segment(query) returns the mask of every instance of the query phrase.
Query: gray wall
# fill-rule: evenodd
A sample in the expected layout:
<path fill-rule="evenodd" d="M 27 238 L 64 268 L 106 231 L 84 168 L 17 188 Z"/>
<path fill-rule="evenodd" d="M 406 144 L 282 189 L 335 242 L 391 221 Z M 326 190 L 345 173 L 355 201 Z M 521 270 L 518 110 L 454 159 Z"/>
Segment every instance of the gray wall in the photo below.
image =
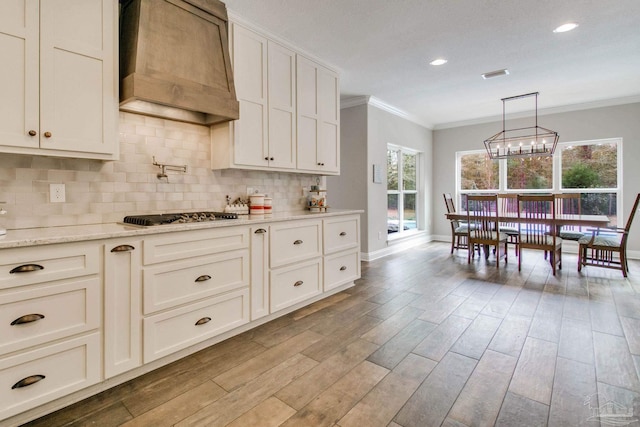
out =
<path fill-rule="evenodd" d="M 431 156 L 432 150 L 432 134 L 431 130 L 378 108 L 367 104 L 341 109 L 341 176 L 327 178 L 327 187 L 330 206 L 336 202 L 336 206 L 362 209 L 366 211 L 362 218 L 362 252 L 371 253 L 387 247 L 387 214 L 386 159 L 387 143 L 414 149 L 423 153 L 421 157 L 423 174 L 420 180 L 423 204 L 418 225 L 428 233 L 431 228 L 430 217 L 431 211 L 432 191 L 430 182 L 432 174 Z M 373 183 L 373 164 L 379 164 L 383 171 L 383 181 L 380 185 Z"/>
<path fill-rule="evenodd" d="M 640 103 L 630 104 L 538 116 L 539 125 L 559 132 L 561 142 L 566 142 L 621 137 L 623 141 L 623 203 L 624 221 L 628 217 L 637 193 L 640 192 Z M 450 236 L 450 227 L 444 216 L 445 209 L 441 194 L 445 192 L 455 193 L 455 152 L 484 148 L 482 141 L 488 137 L 502 130 L 502 121 L 491 123 L 437 130 L 433 131 L 433 174 L 432 178 L 434 199 L 433 220 L 434 227 L 432 234 L 442 236 Z M 640 218 L 636 218 L 636 223 L 632 228 L 628 247 L 629 251 L 640 251 Z M 507 127 L 531 126 L 531 118 L 509 121 Z"/>

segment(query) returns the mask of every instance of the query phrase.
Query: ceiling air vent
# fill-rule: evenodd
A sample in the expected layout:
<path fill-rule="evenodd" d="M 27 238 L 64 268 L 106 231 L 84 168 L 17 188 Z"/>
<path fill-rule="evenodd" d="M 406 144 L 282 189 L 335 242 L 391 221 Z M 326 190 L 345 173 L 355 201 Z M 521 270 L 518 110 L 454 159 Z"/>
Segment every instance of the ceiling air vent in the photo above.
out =
<path fill-rule="evenodd" d="M 500 69 L 502 70 L 498 70 L 489 72 L 482 74 L 482 78 L 486 80 L 487 79 L 493 78 L 501 76 L 508 75 L 510 72 L 506 69 Z"/>

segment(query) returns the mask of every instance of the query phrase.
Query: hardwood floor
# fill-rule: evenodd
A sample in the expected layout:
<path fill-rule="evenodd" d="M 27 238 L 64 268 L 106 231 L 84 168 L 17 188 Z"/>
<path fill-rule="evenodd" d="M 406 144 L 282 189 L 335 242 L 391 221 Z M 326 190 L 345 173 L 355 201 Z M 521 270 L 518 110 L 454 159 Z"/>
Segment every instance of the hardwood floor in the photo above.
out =
<path fill-rule="evenodd" d="M 598 405 L 633 411 L 640 419 L 640 262 L 631 260 L 628 280 L 618 271 L 588 267 L 578 274 L 576 256 L 563 254 L 563 269 L 554 277 L 540 252 L 526 253 L 520 273 L 512 250 L 506 268 L 495 269 L 495 259 L 478 259 L 468 266 L 465 250 L 449 255 L 449 243 L 433 243 L 362 265 L 363 278 L 352 288 L 93 397 L 28 424 L 32 426 L 263 426 L 510 426 L 598 426 Z M 627 426 L 640 425 L 632 416 Z"/>

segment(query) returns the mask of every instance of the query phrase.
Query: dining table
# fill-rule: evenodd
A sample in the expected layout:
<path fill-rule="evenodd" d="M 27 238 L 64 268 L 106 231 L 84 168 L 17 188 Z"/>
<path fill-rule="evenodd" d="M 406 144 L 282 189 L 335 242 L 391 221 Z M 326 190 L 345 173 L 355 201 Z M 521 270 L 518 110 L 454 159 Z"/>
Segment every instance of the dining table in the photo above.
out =
<path fill-rule="evenodd" d="M 611 220 L 605 215 L 575 214 L 560 214 L 544 216 L 537 218 L 532 218 L 518 217 L 517 213 L 498 213 L 498 222 L 503 223 L 536 223 L 549 224 L 556 227 L 560 227 L 566 225 L 585 227 L 607 227 Z M 486 216 L 476 216 L 471 211 L 469 215 L 465 210 L 458 212 L 445 213 L 447 220 L 465 221 L 468 219 L 481 218 L 486 219 Z"/>

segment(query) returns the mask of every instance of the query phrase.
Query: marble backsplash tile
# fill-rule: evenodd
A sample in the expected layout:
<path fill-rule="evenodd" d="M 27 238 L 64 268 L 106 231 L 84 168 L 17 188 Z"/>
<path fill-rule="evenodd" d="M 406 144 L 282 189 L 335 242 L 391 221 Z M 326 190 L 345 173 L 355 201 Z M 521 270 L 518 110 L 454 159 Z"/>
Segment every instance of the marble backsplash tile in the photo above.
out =
<path fill-rule="evenodd" d="M 107 162 L 90 160 L 4 154 L 0 154 L 0 199 L 7 214 L 0 216 L 0 226 L 10 229 L 117 222 L 127 215 L 174 211 L 223 210 L 226 194 L 234 199 L 245 195 L 247 186 L 256 188 L 273 198 L 274 211 L 303 210 L 306 199 L 300 188 L 316 184 L 316 175 L 236 170 L 211 171 L 210 166 L 211 153 L 208 127 L 188 124 L 121 112 L 119 128 L 120 160 Z M 50 183 L 64 183 L 66 187 L 66 203 L 49 203 L 49 187 Z M 159 167 L 152 165 L 154 155 L 157 162 L 187 166 L 187 173 L 167 171 L 168 179 L 158 179 Z"/>

